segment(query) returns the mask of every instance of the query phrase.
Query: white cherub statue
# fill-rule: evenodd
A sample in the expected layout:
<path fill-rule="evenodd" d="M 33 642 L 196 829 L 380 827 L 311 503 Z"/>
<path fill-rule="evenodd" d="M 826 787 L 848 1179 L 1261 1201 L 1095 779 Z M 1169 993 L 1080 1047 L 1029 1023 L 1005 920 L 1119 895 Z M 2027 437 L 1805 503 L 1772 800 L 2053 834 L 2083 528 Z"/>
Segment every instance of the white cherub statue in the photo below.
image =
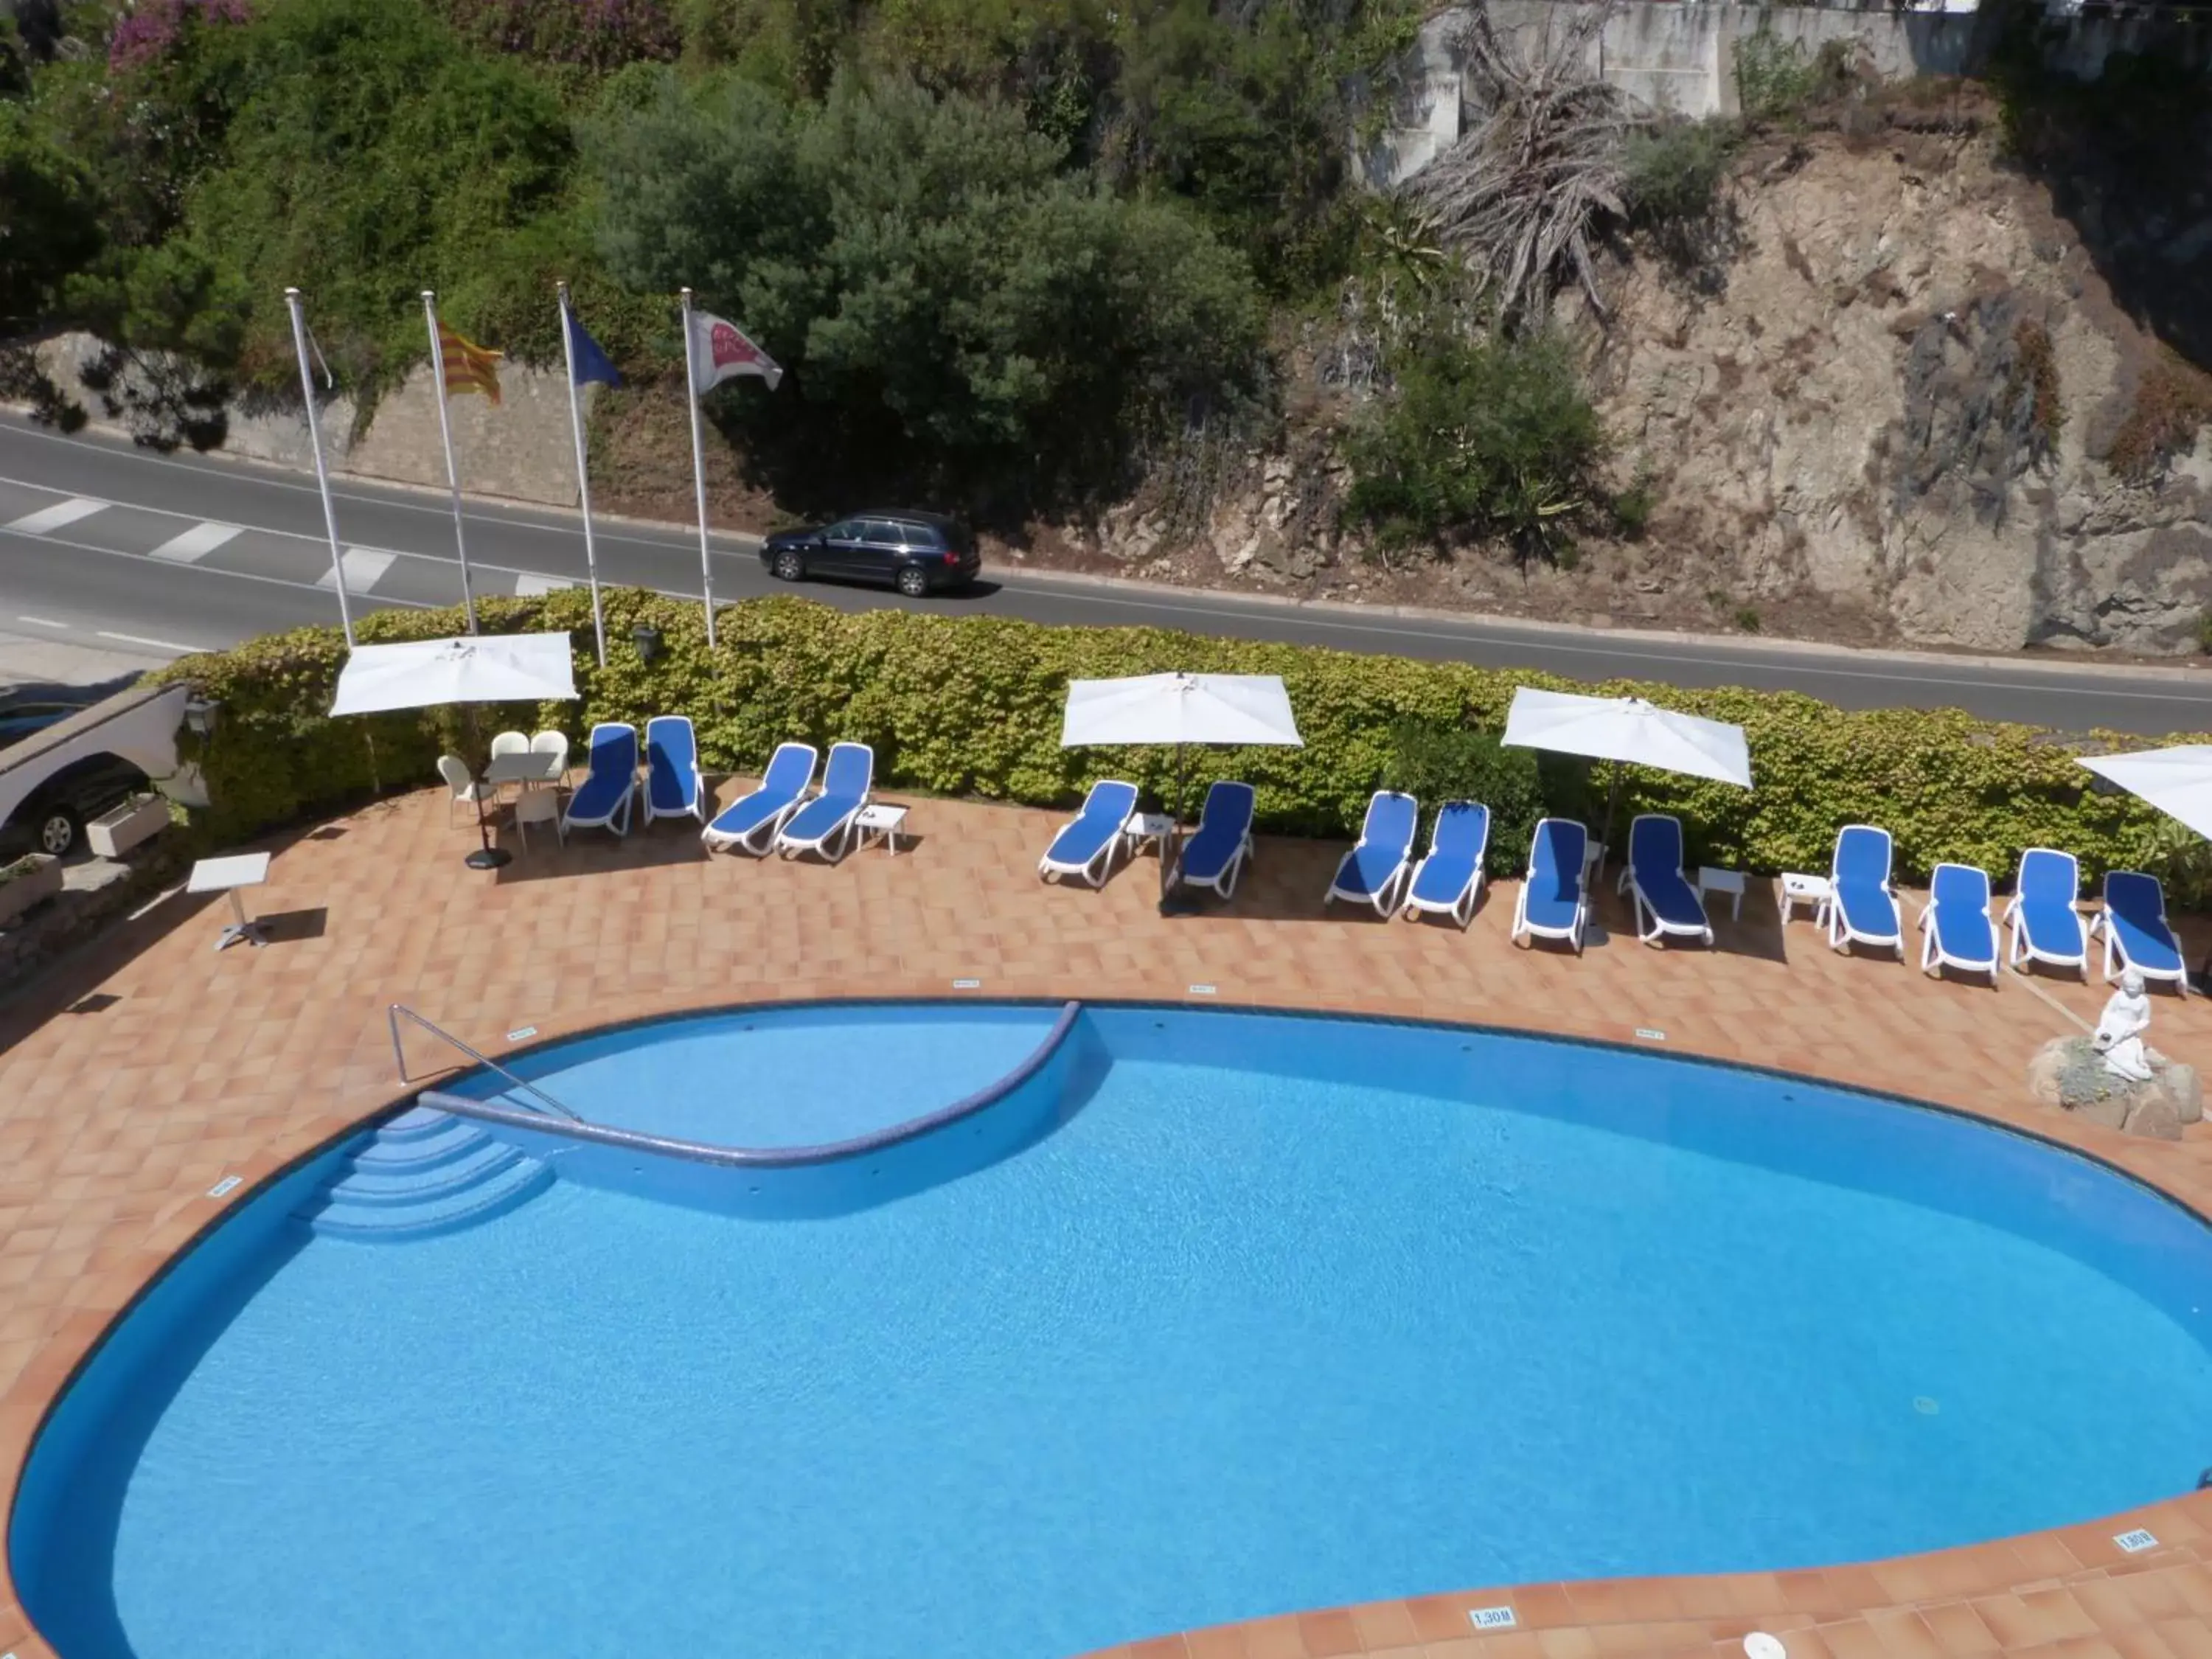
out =
<path fill-rule="evenodd" d="M 2150 1005 L 2141 973 L 2129 968 L 2106 1006 L 2091 1044 L 2103 1056 L 2106 1071 L 2130 1082 L 2142 1083 L 2152 1080 L 2152 1054 L 2143 1041 L 2150 1022 Z"/>

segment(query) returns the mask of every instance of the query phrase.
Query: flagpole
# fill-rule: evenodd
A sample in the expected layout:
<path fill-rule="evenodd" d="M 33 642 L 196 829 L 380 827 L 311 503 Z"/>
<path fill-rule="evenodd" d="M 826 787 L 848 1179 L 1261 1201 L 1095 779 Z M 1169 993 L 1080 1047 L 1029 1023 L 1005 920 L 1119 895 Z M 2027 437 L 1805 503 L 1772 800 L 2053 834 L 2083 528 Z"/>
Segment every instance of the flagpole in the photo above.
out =
<path fill-rule="evenodd" d="M 586 446 L 576 381 L 572 319 L 568 284 L 563 281 L 556 284 L 562 318 L 562 332 L 583 524 L 583 531 L 599 665 L 603 670 L 606 665 L 605 640 L 591 515 Z"/>
<path fill-rule="evenodd" d="M 702 596 L 706 609 L 707 642 L 711 648 L 715 643 L 714 614 L 711 590 L 711 568 L 706 494 L 703 472 L 703 454 L 694 343 L 692 289 L 686 286 L 681 291 L 691 438 L 695 465 L 695 483 L 702 574 Z"/>
<path fill-rule="evenodd" d="M 467 629 L 473 635 L 478 630 L 465 544 L 462 503 L 447 409 L 447 386 L 434 290 L 422 290 L 434 372 L 434 391 L 450 486 Z"/>
<path fill-rule="evenodd" d="M 344 636 L 349 650 L 356 645 L 333 504 L 321 442 L 313 383 L 309 365 L 301 289 L 289 286 L 284 289 L 301 370 L 307 421 L 332 559 L 332 573 Z"/>

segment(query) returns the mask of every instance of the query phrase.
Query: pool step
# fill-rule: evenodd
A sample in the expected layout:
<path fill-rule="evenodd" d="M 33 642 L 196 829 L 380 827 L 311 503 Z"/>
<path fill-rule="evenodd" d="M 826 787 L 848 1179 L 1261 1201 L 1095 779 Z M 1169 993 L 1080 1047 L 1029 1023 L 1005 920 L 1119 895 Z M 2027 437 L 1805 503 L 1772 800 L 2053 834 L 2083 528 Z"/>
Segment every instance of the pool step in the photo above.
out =
<path fill-rule="evenodd" d="M 348 1158 L 296 1215 L 320 1235 L 362 1240 L 393 1240 L 427 1237 L 489 1219 L 540 1192 L 554 1177 L 549 1165 L 497 1140 L 478 1126 L 451 1115 L 416 1106 L 384 1126 Z"/>

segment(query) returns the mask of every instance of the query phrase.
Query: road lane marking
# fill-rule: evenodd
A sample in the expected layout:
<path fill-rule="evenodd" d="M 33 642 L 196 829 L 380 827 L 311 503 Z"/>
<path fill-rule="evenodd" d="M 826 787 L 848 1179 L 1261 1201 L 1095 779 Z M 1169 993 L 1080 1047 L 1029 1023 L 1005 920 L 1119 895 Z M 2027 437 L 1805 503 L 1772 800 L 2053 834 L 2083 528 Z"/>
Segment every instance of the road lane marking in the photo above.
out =
<path fill-rule="evenodd" d="M 514 592 L 517 597 L 539 596 L 575 586 L 575 583 L 571 580 L 526 573 L 517 575 Z"/>
<path fill-rule="evenodd" d="M 149 556 L 157 559 L 182 563 L 194 562 L 241 533 L 240 526 L 210 521 L 202 523 L 174 537 L 152 550 Z"/>
<path fill-rule="evenodd" d="M 58 629 L 67 630 L 70 625 L 64 623 L 45 617 L 28 615 L 20 615 L 17 619 L 25 623 Z"/>
<path fill-rule="evenodd" d="M 73 497 L 10 522 L 4 527 L 17 533 L 33 536 L 44 536 L 102 510 L 110 503 L 81 497 Z"/>
<path fill-rule="evenodd" d="M 97 630 L 96 637 L 182 654 L 202 654 L 209 648 L 117 632 Z"/>
<path fill-rule="evenodd" d="M 188 568 L 197 574 L 307 592 L 331 591 L 327 579 L 322 583 L 246 571 L 227 569 L 218 563 L 204 563 Z M 41 545 L 63 547 L 104 557 L 135 562 L 147 562 L 146 555 L 57 538 L 42 539 Z M 425 610 L 441 608 L 431 601 L 380 595 L 376 599 L 379 607 Z M 691 597 L 660 590 L 650 590 L 667 598 L 680 599 Z M 6 534 L 6 526 L 0 526 L 0 535 Z"/>
<path fill-rule="evenodd" d="M 397 554 L 359 547 L 349 547 L 342 554 L 341 569 L 346 589 L 350 593 L 366 593 L 373 590 L 374 585 L 397 561 Z M 325 571 L 316 578 L 316 586 L 335 589 L 338 572 Z"/>

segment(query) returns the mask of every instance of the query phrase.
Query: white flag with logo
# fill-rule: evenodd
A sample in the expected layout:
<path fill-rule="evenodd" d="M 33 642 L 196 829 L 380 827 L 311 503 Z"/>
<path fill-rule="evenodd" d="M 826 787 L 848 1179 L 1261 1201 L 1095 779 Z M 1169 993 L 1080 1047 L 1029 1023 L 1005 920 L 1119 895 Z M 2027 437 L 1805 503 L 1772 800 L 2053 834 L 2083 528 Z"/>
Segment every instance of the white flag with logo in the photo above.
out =
<path fill-rule="evenodd" d="M 694 311 L 690 314 L 691 370 L 694 392 L 702 394 L 730 378 L 753 374 L 764 380 L 772 391 L 779 384 L 782 372 L 779 366 L 734 325 L 707 313 Z"/>

